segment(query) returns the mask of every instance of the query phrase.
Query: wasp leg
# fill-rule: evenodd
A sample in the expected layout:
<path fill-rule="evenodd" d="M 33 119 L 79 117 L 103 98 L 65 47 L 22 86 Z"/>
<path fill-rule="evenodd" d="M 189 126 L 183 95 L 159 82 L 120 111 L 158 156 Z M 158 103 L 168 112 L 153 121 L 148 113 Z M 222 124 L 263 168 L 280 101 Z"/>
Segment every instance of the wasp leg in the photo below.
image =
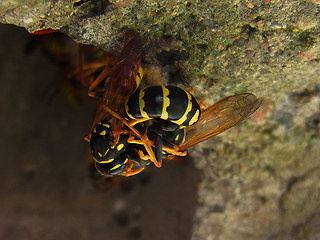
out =
<path fill-rule="evenodd" d="M 187 151 L 179 151 L 179 147 L 177 146 L 175 146 L 172 148 L 165 146 L 163 146 L 163 150 L 172 155 L 179 156 L 185 156 L 187 155 Z"/>
<path fill-rule="evenodd" d="M 88 95 L 91 97 L 96 97 L 96 92 L 94 90 L 100 83 L 106 79 L 106 82 L 108 81 L 107 77 L 109 74 L 111 70 L 108 66 L 103 69 L 103 70 L 97 78 L 90 86 L 88 91 Z"/>
<path fill-rule="evenodd" d="M 128 143 L 137 144 L 143 145 L 143 142 L 140 140 L 134 138 L 134 136 L 130 136 L 127 141 Z"/>
<path fill-rule="evenodd" d="M 154 150 L 155 156 L 157 161 L 160 162 L 162 161 L 163 153 L 163 131 L 162 127 L 152 124 L 152 125 L 148 127 L 148 133 L 150 137 L 150 138 L 154 140 Z"/>
<path fill-rule="evenodd" d="M 147 134 L 141 135 L 138 130 L 129 124 L 130 123 L 114 111 L 107 106 L 106 104 L 102 103 L 101 104 L 105 111 L 109 113 L 113 116 L 118 119 L 125 125 L 139 138 L 140 138 L 147 152 L 150 157 L 150 161 L 152 161 L 157 167 L 161 167 L 161 162 L 158 162 L 151 147 L 150 141 L 148 138 Z"/>
<path fill-rule="evenodd" d="M 89 134 L 87 134 L 84 138 L 85 141 L 90 142 L 91 134 L 90 132 Z"/>
<path fill-rule="evenodd" d="M 87 71 L 91 70 L 91 74 L 98 69 L 104 66 L 104 68 L 100 74 L 91 84 L 88 91 L 88 95 L 91 97 L 96 97 L 96 93 L 94 90 L 99 84 L 105 80 L 106 82 L 109 81 L 108 76 L 112 70 L 116 62 L 116 60 L 113 56 L 109 55 L 108 55 L 105 61 L 101 62 L 97 62 L 89 64 L 85 66 Z"/>
<path fill-rule="evenodd" d="M 136 150 L 138 154 L 140 159 L 143 160 L 150 160 L 150 157 L 148 155 L 144 154 L 142 150 Z"/>
<path fill-rule="evenodd" d="M 162 136 L 161 136 L 157 134 L 156 133 L 155 142 L 155 156 L 157 161 L 160 162 L 162 161 L 163 153 L 162 154 L 163 148 L 163 141 Z"/>
<path fill-rule="evenodd" d="M 150 158 L 150 162 L 151 160 L 157 167 L 161 167 L 162 163 L 157 161 L 157 160 L 151 147 L 150 140 L 148 138 L 147 134 L 141 135 L 141 138 L 140 138 L 143 143 L 144 146 Z"/>
<path fill-rule="evenodd" d="M 129 135 L 133 133 L 127 130 L 121 129 L 120 130 L 116 130 L 112 131 L 113 135 L 128 134 Z"/>
<path fill-rule="evenodd" d="M 78 52 L 78 68 L 75 70 L 69 73 L 68 77 L 71 78 L 77 75 L 82 85 L 85 86 L 90 85 L 92 81 L 88 79 L 93 79 L 89 77 L 97 70 L 107 65 L 105 64 L 109 62 L 114 65 L 115 60 L 112 58 L 107 56 L 106 60 L 104 61 L 98 61 L 86 64 L 83 64 L 84 51 L 82 45 L 79 45 Z"/>
<path fill-rule="evenodd" d="M 144 167 L 141 167 L 136 169 L 132 169 L 133 165 L 134 165 L 132 161 L 130 160 L 131 161 L 126 164 L 128 164 L 125 169 L 121 174 L 121 176 L 126 176 L 126 177 L 135 175 L 139 173 L 144 170 Z"/>
<path fill-rule="evenodd" d="M 136 139 L 132 136 L 127 139 L 128 143 L 135 144 L 144 145 L 143 141 L 141 140 Z M 139 158 L 143 160 L 150 160 L 150 156 L 143 153 L 143 151 L 139 150 L 136 152 L 139 154 Z M 162 146 L 158 146 L 158 150 L 159 152 L 161 148 L 161 153 L 157 152 L 155 156 L 157 161 L 161 163 L 162 157 Z M 154 146 L 155 148 L 156 144 L 153 141 L 149 141 L 151 142 L 151 146 Z"/>
<path fill-rule="evenodd" d="M 164 146 L 163 144 L 162 149 L 162 150 L 170 154 L 170 155 L 166 157 L 170 160 L 171 160 L 176 156 L 185 156 L 187 155 L 187 151 L 180 151 L 178 146 L 174 145 L 173 147 Z M 132 136 L 127 139 L 128 143 L 144 145 L 143 141 L 138 139 L 136 139 Z M 152 160 L 150 159 L 146 159 L 145 155 L 141 152 L 139 151 L 138 153 L 140 158 L 146 160 Z M 151 142 L 151 146 L 155 146 L 155 144 L 153 141 L 149 141 Z M 159 160 L 159 157 L 158 158 Z"/>
<path fill-rule="evenodd" d="M 140 123 L 150 120 L 150 118 L 139 118 L 141 119 L 137 119 L 131 120 L 129 121 L 129 125 L 133 127 L 135 125 L 139 123 Z"/>
<path fill-rule="evenodd" d="M 87 77 L 94 73 L 96 70 L 105 66 L 105 63 L 103 62 L 97 62 L 89 63 L 84 65 L 83 66 L 82 61 L 80 58 L 78 65 L 80 66 L 76 70 L 71 72 L 69 75 L 69 76 L 80 75 L 80 78 Z M 87 83 L 85 84 L 91 84 L 91 82 Z M 82 77 L 81 75 L 82 73 Z"/>

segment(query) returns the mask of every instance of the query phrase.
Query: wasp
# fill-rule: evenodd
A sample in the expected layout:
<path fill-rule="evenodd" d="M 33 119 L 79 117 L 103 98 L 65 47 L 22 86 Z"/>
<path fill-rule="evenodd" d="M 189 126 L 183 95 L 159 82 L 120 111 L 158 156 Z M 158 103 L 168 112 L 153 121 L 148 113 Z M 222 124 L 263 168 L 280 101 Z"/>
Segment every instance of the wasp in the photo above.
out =
<path fill-rule="evenodd" d="M 252 114 L 260 107 L 262 100 L 257 98 L 254 94 L 248 93 L 239 94 L 227 97 L 209 107 L 200 107 L 195 98 L 188 92 L 180 88 L 172 86 L 152 86 L 135 93 L 131 95 L 125 107 L 127 114 L 132 119 L 133 124 L 151 121 L 156 123 L 151 124 L 152 130 L 148 130 L 154 136 L 149 138 L 154 141 L 155 153 L 157 160 L 161 159 L 163 154 L 170 159 L 176 156 L 185 156 L 187 149 L 205 140 L 217 135 L 234 126 Z"/>
<path fill-rule="evenodd" d="M 148 165 L 152 163 L 161 168 L 163 155 L 170 159 L 176 156 L 185 156 L 187 149 L 232 127 L 246 118 L 258 109 L 261 104 L 261 100 L 251 93 L 247 93 L 230 96 L 209 107 L 201 107 L 194 96 L 189 92 L 179 87 L 162 85 L 148 87 L 144 89 L 137 90 L 143 76 L 143 71 L 141 65 L 141 58 L 143 46 L 140 36 L 136 36 L 127 43 L 112 67 L 106 65 L 98 77 L 89 88 L 89 96 L 100 97 L 100 103 L 91 128 L 91 132 L 87 137 L 97 170 L 104 175 L 115 175 L 130 176 L 139 173 Z M 97 91 L 103 82 L 104 86 L 101 91 Z"/>

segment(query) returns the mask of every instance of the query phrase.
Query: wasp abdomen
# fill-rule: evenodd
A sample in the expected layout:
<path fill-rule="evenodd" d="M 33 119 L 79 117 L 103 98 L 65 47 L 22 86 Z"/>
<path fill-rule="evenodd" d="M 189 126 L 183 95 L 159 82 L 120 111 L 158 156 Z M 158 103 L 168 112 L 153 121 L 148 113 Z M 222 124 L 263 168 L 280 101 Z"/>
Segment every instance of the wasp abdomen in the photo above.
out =
<path fill-rule="evenodd" d="M 180 126 L 188 126 L 192 125 L 197 122 L 200 116 L 200 109 L 199 105 L 193 95 L 186 91 L 181 88 L 174 86 L 170 86 L 162 85 L 160 86 L 154 86 L 146 88 L 142 90 L 138 91 L 131 95 L 126 105 L 126 111 L 129 117 L 133 119 L 138 119 L 143 118 L 150 119 L 159 118 L 170 121 Z"/>

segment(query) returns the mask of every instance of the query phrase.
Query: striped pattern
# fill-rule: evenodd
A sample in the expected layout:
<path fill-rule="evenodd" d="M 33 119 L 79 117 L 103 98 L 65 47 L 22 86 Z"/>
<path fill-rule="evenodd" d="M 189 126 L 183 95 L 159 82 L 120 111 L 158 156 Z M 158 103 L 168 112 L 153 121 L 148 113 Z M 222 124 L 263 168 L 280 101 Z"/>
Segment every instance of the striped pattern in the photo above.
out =
<path fill-rule="evenodd" d="M 159 118 L 170 121 L 176 124 L 184 126 L 188 126 L 193 124 L 197 122 L 200 116 L 200 108 L 196 100 L 190 93 L 186 91 L 181 88 L 174 86 L 170 86 L 162 85 L 160 86 L 154 86 L 146 88 L 142 90 L 131 95 L 127 103 L 125 108 L 128 115 L 131 119 L 138 119 L 143 118 L 148 119 Z"/>

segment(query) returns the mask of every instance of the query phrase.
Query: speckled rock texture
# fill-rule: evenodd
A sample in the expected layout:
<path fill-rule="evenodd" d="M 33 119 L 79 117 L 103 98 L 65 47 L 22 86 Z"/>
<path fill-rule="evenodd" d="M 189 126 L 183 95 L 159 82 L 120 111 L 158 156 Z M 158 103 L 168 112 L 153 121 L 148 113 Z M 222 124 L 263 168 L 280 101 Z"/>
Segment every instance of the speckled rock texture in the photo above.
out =
<path fill-rule="evenodd" d="M 0 4 L 0 21 L 24 27 L 31 32 L 46 28 L 58 29 L 68 34 L 78 42 L 97 45 L 108 51 L 117 52 L 121 49 L 126 29 L 135 29 L 148 42 L 143 64 L 150 73 L 146 80 L 152 83 L 152 74 L 160 75 L 164 82 L 181 85 L 195 90 L 195 95 L 209 105 L 228 95 L 244 92 L 251 92 L 264 99 L 262 106 L 250 119 L 230 130 L 193 148 L 189 152 L 198 168 L 202 170 L 202 179 L 198 191 L 198 201 L 191 238 L 195 240 L 264 239 L 320 239 L 320 111 L 320 2 L 315 0 L 303 1 L 258 0 L 246 1 L 221 1 L 215 0 L 193 1 L 144 1 L 132 0 L 110 1 L 100 0 L 74 1 L 58 0 L 54 1 L 34 0 L 25 1 L 9 0 L 2 0 Z"/>

